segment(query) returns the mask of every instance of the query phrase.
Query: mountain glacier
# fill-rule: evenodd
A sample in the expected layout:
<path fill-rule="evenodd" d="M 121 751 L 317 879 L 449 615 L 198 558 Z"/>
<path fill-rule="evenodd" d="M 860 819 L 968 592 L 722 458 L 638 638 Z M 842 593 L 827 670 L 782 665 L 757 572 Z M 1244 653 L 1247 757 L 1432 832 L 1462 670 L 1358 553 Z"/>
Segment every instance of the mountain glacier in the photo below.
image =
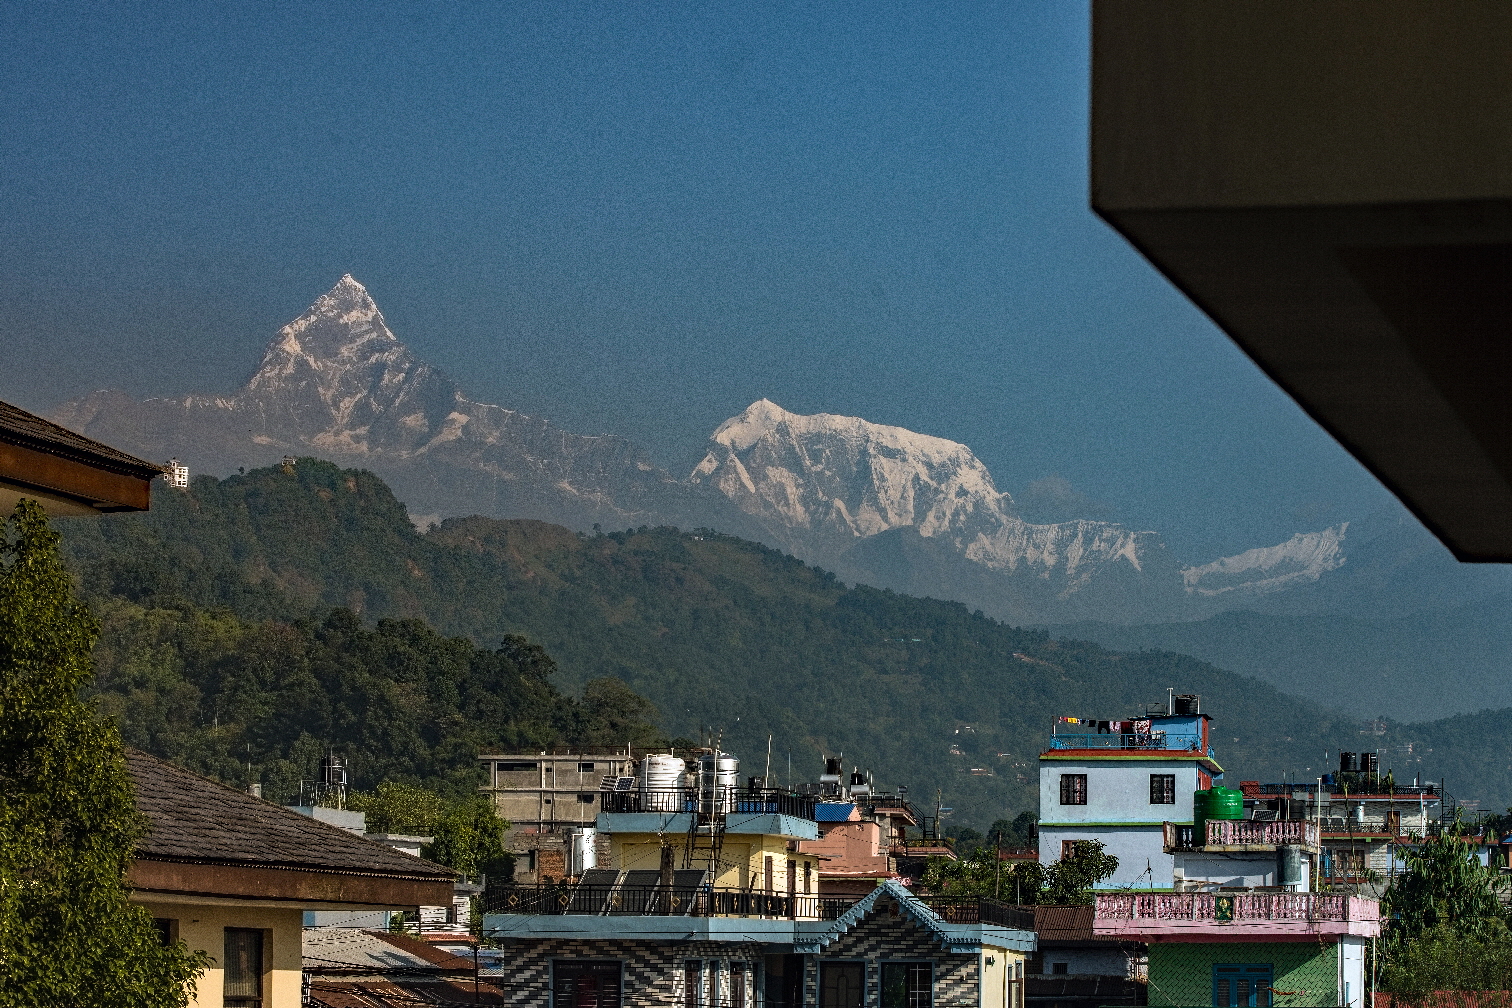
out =
<path fill-rule="evenodd" d="M 1153 533 L 1132 531 L 1107 522 L 1077 521 L 1053 525 L 1030 525 L 1015 515 L 1011 495 L 999 491 L 986 467 L 966 445 L 854 417 L 793 414 L 764 398 L 720 425 L 712 435 L 709 451 L 689 479 L 714 487 L 796 553 L 854 569 L 858 555 L 847 558 L 856 541 L 900 529 L 947 546 L 949 552 L 990 571 L 1037 577 L 1061 600 L 1086 587 L 1115 564 L 1141 575 L 1147 554 L 1158 547 Z"/>
<path fill-rule="evenodd" d="M 274 464 L 284 454 L 313 454 L 376 471 L 418 519 L 473 514 L 541 519 L 579 529 L 659 524 L 711 528 L 771 545 L 828 568 L 847 580 L 964 602 L 1008 621 L 1031 623 L 1097 619 L 1119 622 L 1192 618 L 1314 581 L 1343 564 L 1344 525 L 1185 569 L 1172 562 L 1156 534 L 1090 518 L 1044 525 L 1027 522 L 968 446 L 851 416 L 794 414 L 763 398 L 717 427 L 703 459 L 685 480 L 658 468 L 638 447 L 617 436 L 580 436 L 505 407 L 473 401 L 448 377 L 421 361 L 396 337 L 366 289 L 349 274 L 273 337 L 252 377 L 236 393 L 138 401 L 118 392 L 98 392 L 66 404 L 53 414 L 60 423 L 149 459 L 176 456 L 200 473 Z"/>

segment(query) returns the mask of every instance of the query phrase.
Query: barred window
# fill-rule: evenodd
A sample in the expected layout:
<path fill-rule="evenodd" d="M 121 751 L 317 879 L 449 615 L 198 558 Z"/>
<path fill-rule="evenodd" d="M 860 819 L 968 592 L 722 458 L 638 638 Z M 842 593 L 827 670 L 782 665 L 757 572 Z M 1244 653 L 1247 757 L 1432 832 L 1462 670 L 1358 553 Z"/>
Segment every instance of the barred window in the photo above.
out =
<path fill-rule="evenodd" d="M 1087 774 L 1061 774 L 1060 779 L 1060 805 L 1087 805 Z"/>
<path fill-rule="evenodd" d="M 932 968 L 929 962 L 883 962 L 882 967 L 882 1008 L 932 1008 Z"/>
<path fill-rule="evenodd" d="M 1150 804 L 1175 804 L 1175 774 L 1150 774 Z"/>

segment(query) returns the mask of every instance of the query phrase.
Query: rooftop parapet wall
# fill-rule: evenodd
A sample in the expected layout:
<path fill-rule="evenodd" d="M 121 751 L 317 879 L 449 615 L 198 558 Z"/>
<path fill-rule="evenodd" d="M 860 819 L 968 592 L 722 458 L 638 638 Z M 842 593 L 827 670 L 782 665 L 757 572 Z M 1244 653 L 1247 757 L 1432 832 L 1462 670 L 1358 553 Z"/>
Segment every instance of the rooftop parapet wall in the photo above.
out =
<path fill-rule="evenodd" d="M 1100 894 L 1096 898 L 1093 926 L 1094 937 L 1147 941 L 1295 941 L 1300 936 L 1350 935 L 1372 937 L 1380 935 L 1379 904 L 1374 900 L 1337 894 L 1222 894 L 1204 893 L 1172 894 Z"/>

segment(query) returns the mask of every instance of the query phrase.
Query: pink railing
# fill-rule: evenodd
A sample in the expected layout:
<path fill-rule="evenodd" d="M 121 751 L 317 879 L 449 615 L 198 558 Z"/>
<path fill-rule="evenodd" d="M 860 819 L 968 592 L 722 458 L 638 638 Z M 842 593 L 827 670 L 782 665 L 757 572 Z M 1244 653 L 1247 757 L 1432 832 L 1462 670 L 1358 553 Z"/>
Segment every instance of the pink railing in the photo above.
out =
<path fill-rule="evenodd" d="M 1209 820 L 1206 825 L 1207 832 L 1206 845 L 1243 845 L 1247 844 L 1266 845 L 1294 844 L 1319 845 L 1319 834 L 1317 824 L 1311 821 L 1284 821 L 1262 822 L 1246 820 Z"/>
<path fill-rule="evenodd" d="M 1285 920 L 1308 921 L 1345 921 L 1350 919 L 1348 897 L 1344 895 L 1325 894 L 1257 893 L 1229 895 L 1210 893 L 1182 894 L 1100 894 L 1096 896 L 1096 918 L 1131 920 L 1268 921 Z"/>

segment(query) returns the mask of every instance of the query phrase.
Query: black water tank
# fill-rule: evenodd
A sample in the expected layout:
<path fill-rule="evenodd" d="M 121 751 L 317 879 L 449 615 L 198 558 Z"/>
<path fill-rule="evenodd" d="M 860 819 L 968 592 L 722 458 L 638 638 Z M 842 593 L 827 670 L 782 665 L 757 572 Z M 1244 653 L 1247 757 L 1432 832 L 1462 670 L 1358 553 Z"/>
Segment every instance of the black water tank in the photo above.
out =
<path fill-rule="evenodd" d="M 1200 713 L 1200 695 L 1175 695 L 1173 699 L 1173 716 L 1192 716 Z"/>
<path fill-rule="evenodd" d="M 842 773 L 842 760 L 839 758 L 826 758 L 825 763 L 825 775 L 830 776 L 839 777 Z"/>
<path fill-rule="evenodd" d="M 1340 772 L 1358 772 L 1360 769 L 1359 757 L 1356 752 L 1339 752 L 1339 768 Z"/>
<path fill-rule="evenodd" d="M 1373 774 L 1378 772 L 1378 753 L 1361 753 L 1361 767 L 1362 771 L 1368 774 Z"/>

